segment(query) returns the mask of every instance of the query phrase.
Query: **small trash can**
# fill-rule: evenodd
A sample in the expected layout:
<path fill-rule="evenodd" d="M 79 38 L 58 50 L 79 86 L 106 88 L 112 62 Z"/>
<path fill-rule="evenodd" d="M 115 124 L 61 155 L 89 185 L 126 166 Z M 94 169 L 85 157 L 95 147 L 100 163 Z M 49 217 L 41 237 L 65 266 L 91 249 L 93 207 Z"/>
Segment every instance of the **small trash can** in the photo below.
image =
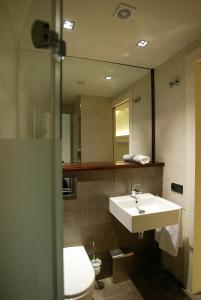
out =
<path fill-rule="evenodd" d="M 134 254 L 130 249 L 126 248 L 122 248 L 118 249 L 110 251 L 111 259 L 112 257 L 112 275 L 113 283 L 117 283 L 128 280 L 130 277 L 132 273 L 133 263 L 133 256 Z"/>

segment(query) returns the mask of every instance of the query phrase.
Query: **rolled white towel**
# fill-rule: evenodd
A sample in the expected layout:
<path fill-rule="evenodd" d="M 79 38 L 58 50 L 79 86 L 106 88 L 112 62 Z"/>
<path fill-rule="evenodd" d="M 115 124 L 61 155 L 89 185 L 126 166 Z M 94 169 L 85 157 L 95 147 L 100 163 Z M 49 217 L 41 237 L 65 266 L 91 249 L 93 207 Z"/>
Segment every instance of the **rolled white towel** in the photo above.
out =
<path fill-rule="evenodd" d="M 134 160 L 133 159 L 134 155 L 132 154 L 126 154 L 124 155 L 123 156 L 123 161 L 128 162 L 133 162 Z"/>
<path fill-rule="evenodd" d="M 150 161 L 150 157 L 149 156 L 141 155 L 134 155 L 133 160 L 134 161 L 140 163 L 144 165 L 144 164 L 148 164 Z"/>

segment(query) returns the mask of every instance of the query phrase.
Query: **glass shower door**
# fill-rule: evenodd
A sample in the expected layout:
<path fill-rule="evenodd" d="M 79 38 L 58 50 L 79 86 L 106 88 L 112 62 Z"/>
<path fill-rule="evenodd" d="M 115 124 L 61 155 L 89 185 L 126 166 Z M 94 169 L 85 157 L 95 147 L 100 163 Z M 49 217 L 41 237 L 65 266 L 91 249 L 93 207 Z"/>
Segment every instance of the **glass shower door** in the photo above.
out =
<path fill-rule="evenodd" d="M 31 29 L 33 22 L 37 19 L 47 21 L 53 30 L 60 31 L 60 1 L 44 0 L 13 1 L 0 0 L 0 140 L 0 199 L 1 203 L 0 216 L 0 299 L 5 300 L 28 300 L 49 300 L 62 299 L 62 219 L 61 174 L 60 133 L 60 60 L 56 60 L 53 49 L 46 50 L 34 48 L 31 38 Z"/>

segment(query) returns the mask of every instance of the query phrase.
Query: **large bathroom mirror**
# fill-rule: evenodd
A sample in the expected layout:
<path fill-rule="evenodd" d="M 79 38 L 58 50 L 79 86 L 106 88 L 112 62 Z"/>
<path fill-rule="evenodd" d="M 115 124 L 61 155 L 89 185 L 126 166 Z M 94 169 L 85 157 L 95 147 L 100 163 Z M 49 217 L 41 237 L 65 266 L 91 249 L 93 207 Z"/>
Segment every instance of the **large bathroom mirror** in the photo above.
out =
<path fill-rule="evenodd" d="M 62 126 L 62 160 L 66 163 L 93 162 L 114 162 L 123 160 L 123 155 L 128 153 L 152 156 L 152 136 L 151 81 L 151 71 L 147 69 L 119 64 L 72 57 L 66 57 L 63 62 Z"/>

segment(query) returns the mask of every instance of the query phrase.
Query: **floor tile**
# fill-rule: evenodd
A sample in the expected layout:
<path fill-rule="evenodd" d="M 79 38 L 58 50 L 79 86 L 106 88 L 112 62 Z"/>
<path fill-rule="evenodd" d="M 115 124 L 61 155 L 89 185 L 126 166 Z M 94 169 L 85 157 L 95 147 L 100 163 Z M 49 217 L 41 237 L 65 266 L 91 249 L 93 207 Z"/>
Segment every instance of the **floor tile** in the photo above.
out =
<path fill-rule="evenodd" d="M 113 284 L 112 278 L 107 278 L 100 281 L 104 281 L 105 287 L 103 290 L 95 290 L 94 295 L 94 300 L 191 300 L 201 300 L 199 295 L 191 297 L 186 294 L 183 289 L 180 283 L 166 270 L 162 266 L 158 266 L 150 269 L 143 270 L 141 274 L 136 275 L 132 280 L 128 280 L 117 284 Z"/>
<path fill-rule="evenodd" d="M 143 300 L 143 299 L 138 291 L 134 285 L 131 280 L 115 284 L 114 285 L 111 278 L 107 278 L 101 281 L 103 281 L 106 287 L 102 290 L 95 290 L 94 295 L 94 300 L 139 300 Z"/>

